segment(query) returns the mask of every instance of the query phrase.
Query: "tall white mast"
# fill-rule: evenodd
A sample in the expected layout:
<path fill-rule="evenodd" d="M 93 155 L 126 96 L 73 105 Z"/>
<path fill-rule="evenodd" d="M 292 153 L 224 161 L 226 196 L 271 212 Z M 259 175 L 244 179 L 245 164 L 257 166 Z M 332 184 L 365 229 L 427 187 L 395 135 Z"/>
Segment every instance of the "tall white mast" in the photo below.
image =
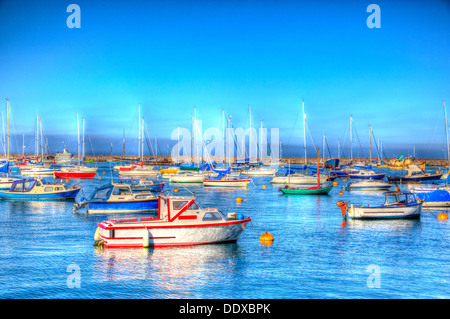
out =
<path fill-rule="evenodd" d="M 79 118 L 77 113 L 77 128 L 78 144 L 78 160 L 80 163 L 80 139 L 79 124 Z"/>
<path fill-rule="evenodd" d="M 225 163 L 225 116 L 224 109 L 222 109 L 222 141 L 223 154 L 222 159 L 223 159 L 223 163 Z"/>
<path fill-rule="evenodd" d="M 82 123 L 82 127 L 83 131 L 82 138 L 82 157 L 84 160 L 85 154 L 85 119 L 83 116 Z"/>
<path fill-rule="evenodd" d="M 7 100 L 7 160 L 9 160 L 9 143 L 10 145 L 9 140 L 9 101 L 7 98 L 6 102 Z"/>
<path fill-rule="evenodd" d="M 142 133 L 141 150 L 141 162 L 145 161 L 144 160 L 144 138 L 145 140 L 144 127 L 145 123 L 144 121 L 144 117 L 142 117 L 142 122 L 141 127 Z"/>
<path fill-rule="evenodd" d="M 447 115 L 445 103 L 445 101 L 443 101 L 444 107 L 446 130 L 447 146 L 447 150 L 448 164 L 449 170 L 450 168 L 450 153 L 449 138 L 449 134 L 448 130 L 449 130 L 448 126 Z"/>
<path fill-rule="evenodd" d="M 138 104 L 138 135 L 139 136 L 138 143 L 138 158 L 140 158 L 141 141 L 141 123 L 140 108 L 140 104 Z"/>
<path fill-rule="evenodd" d="M 352 128 L 353 124 L 352 115 L 350 115 L 350 152 L 351 158 L 350 156 L 351 161 L 353 159 L 352 146 Z"/>
<path fill-rule="evenodd" d="M 37 119 L 36 134 L 36 144 L 35 148 L 36 150 L 36 157 L 40 156 L 39 155 L 39 115 L 37 115 Z"/>
<path fill-rule="evenodd" d="M 306 117 L 304 105 L 304 100 L 302 100 L 303 116 L 303 128 L 304 146 L 304 153 L 305 165 L 307 165 L 307 158 L 306 141 Z"/>
<path fill-rule="evenodd" d="M 369 165 L 371 165 L 372 159 L 372 153 L 371 138 L 371 125 L 369 125 Z"/>

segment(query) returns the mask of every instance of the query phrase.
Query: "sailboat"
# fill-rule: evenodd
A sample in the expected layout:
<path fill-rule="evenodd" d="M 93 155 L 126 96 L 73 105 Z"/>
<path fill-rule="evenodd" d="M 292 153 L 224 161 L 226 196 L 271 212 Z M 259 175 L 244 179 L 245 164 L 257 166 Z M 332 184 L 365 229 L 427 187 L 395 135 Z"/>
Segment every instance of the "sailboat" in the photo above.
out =
<path fill-rule="evenodd" d="M 10 100 L 6 99 L 7 105 L 7 141 L 6 160 L 1 163 L 0 164 L 0 172 L 5 173 L 6 173 L 6 177 L 0 177 L 0 189 L 9 189 L 14 181 L 19 180 L 19 179 L 14 178 L 10 178 L 8 173 L 9 171 L 9 119 L 9 101 Z"/>
<path fill-rule="evenodd" d="M 284 194 L 306 195 L 315 195 L 328 194 L 331 190 L 333 186 L 332 185 L 328 186 L 325 186 L 321 185 L 320 180 L 320 174 L 318 174 L 317 179 L 317 185 L 312 187 L 304 188 L 306 187 L 298 188 L 290 187 L 289 183 L 286 187 L 278 189 Z M 317 170 L 319 171 L 320 161 L 319 150 L 318 148 Z M 289 165 L 290 167 L 290 162 Z"/>
<path fill-rule="evenodd" d="M 54 171 L 53 175 L 55 179 L 56 178 L 92 178 L 96 175 L 97 167 L 90 167 L 84 166 L 79 164 L 75 166 L 63 167 L 58 171 Z M 80 159 L 80 143 L 79 128 L 78 113 L 77 115 L 78 137 L 78 156 Z M 84 117 L 83 119 L 83 156 L 84 154 Z"/>

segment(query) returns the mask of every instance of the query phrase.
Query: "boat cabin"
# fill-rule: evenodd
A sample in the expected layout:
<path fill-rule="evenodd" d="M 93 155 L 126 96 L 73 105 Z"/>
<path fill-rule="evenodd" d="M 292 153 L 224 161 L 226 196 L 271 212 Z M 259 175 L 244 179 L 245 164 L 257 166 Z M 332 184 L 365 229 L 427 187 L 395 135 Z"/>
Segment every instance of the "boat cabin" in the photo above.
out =
<path fill-rule="evenodd" d="M 398 192 L 388 192 L 384 193 L 385 195 L 386 200 L 385 201 L 384 206 L 401 206 L 414 205 L 418 203 L 414 194 L 409 192 L 400 192 L 396 191 Z"/>
<path fill-rule="evenodd" d="M 66 190 L 65 186 L 63 184 L 59 183 L 49 183 L 42 179 L 34 178 L 30 179 L 25 179 L 15 180 L 12 184 L 10 190 L 10 192 L 29 192 L 35 188 L 36 187 L 42 187 L 44 192 L 49 192 L 62 191 Z"/>
<path fill-rule="evenodd" d="M 155 197 L 149 192 L 133 192 L 132 184 L 120 183 L 113 183 L 104 185 L 96 188 L 94 192 L 87 198 L 87 201 L 99 202 L 122 201 L 137 200 L 142 199 L 146 199 L 150 197 Z"/>

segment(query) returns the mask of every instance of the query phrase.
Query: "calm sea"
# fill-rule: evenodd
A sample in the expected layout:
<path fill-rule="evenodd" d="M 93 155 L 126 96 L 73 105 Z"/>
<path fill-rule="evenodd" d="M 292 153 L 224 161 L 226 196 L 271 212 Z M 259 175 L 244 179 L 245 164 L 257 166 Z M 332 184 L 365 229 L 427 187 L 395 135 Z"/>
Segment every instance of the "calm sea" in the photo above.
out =
<path fill-rule="evenodd" d="M 26 202 L 0 201 L 0 298 L 25 299 L 43 298 L 60 299 L 108 298 L 245 299 L 362 298 L 450 298 L 450 221 L 438 221 L 437 214 L 443 210 L 424 209 L 421 218 L 417 220 L 357 221 L 344 222 L 335 201 L 343 199 L 355 203 L 376 205 L 384 200 L 383 192 L 358 192 L 338 194 L 345 182 L 338 178 L 339 184 L 327 196 L 309 196 L 281 195 L 277 187 L 269 183 L 270 177 L 255 177 L 247 189 L 207 189 L 200 185 L 187 185 L 188 190 L 195 192 L 198 202 L 205 207 L 217 207 L 225 212 L 237 212 L 251 217 L 252 221 L 236 243 L 177 248 L 149 249 L 102 249 L 93 246 L 96 223 L 119 216 L 74 214 L 72 208 L 73 202 Z M 102 163 L 98 171 L 102 179 L 84 180 L 70 180 L 69 185 L 82 185 L 87 195 L 97 186 L 117 178 L 117 172 L 111 172 L 109 165 Z M 260 235 L 267 230 L 276 238 L 270 247 L 259 242 Z M 180 188 L 180 194 L 189 194 L 184 188 L 165 182 L 165 189 Z M 243 197 L 243 203 L 236 203 L 235 197 Z"/>

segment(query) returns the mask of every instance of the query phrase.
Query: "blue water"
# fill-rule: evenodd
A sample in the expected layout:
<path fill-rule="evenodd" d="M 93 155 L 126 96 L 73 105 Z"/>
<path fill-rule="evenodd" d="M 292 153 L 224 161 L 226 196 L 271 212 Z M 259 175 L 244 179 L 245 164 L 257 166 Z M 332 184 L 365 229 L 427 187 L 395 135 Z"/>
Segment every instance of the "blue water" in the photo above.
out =
<path fill-rule="evenodd" d="M 103 249 L 93 246 L 96 223 L 123 215 L 95 215 L 73 214 L 72 209 L 73 202 L 22 202 L 0 201 L 0 298 L 78 298 L 202 298 L 229 299 L 256 298 L 277 299 L 324 298 L 450 298 L 450 222 L 437 220 L 438 210 L 424 209 L 419 220 L 349 221 L 345 224 L 335 203 L 341 199 L 355 203 L 376 205 L 384 200 L 383 192 L 345 192 L 342 196 L 337 194 L 344 183 L 341 178 L 328 196 L 307 196 L 281 195 L 277 187 L 269 184 L 270 177 L 255 177 L 247 189 L 207 189 L 200 185 L 187 187 L 197 195 L 198 202 L 205 207 L 217 207 L 225 212 L 235 212 L 250 216 L 252 220 L 236 243 L 177 248 L 149 249 Z M 87 194 L 95 187 L 110 180 L 112 175 L 117 181 L 117 173 L 112 173 L 106 163 L 97 171 L 103 179 L 87 180 L 71 180 L 69 184 L 82 185 Z M 259 242 L 259 236 L 267 230 L 276 238 L 270 247 Z M 187 193 L 186 189 L 166 183 L 165 189 L 180 188 L 180 194 Z M 243 197 L 243 203 L 235 203 L 235 197 Z"/>

